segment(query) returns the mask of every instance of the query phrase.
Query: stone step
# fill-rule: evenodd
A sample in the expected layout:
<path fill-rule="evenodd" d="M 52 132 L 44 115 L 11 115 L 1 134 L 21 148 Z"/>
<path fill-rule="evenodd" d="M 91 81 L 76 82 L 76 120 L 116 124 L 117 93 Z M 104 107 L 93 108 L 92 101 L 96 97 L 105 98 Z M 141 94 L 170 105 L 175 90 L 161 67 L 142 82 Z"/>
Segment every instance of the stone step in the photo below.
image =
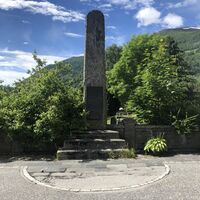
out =
<path fill-rule="evenodd" d="M 62 148 L 63 150 L 76 149 L 112 149 L 123 148 L 127 148 L 127 144 L 126 144 L 125 140 L 121 139 L 90 139 L 87 138 L 83 139 L 74 139 L 66 140 L 64 143 L 64 147 Z"/>
<path fill-rule="evenodd" d="M 62 149 L 57 151 L 57 158 L 58 160 L 73 159 L 78 159 L 76 160 L 85 159 L 105 159 L 110 158 L 111 154 L 113 156 L 118 155 L 121 151 L 122 153 L 123 149 L 91 149 L 73 150 L 62 150 Z"/>
<path fill-rule="evenodd" d="M 74 139 L 80 139 L 84 138 L 93 139 L 91 138 L 98 139 L 119 139 L 119 133 L 118 131 L 108 130 L 91 130 L 87 131 L 74 131 L 73 130 L 72 135 L 69 136 L 69 138 Z"/>

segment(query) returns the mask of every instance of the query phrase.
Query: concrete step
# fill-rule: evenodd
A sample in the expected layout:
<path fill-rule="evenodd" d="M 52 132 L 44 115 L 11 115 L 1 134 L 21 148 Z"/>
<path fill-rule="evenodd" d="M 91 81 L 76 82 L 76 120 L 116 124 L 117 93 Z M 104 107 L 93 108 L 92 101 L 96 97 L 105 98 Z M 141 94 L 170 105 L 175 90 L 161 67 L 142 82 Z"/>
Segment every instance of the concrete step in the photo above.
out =
<path fill-rule="evenodd" d="M 64 144 L 63 150 L 78 149 L 116 149 L 127 148 L 127 144 L 126 144 L 125 140 L 121 139 L 91 139 L 86 138 L 84 139 L 70 139 L 65 141 Z"/>
<path fill-rule="evenodd" d="M 62 150 L 62 149 L 57 151 L 57 158 L 58 160 L 73 159 L 105 159 L 110 158 L 111 153 L 113 155 L 111 156 L 117 155 L 124 150 L 122 149 L 91 149 L 73 150 Z"/>
<path fill-rule="evenodd" d="M 105 159 L 111 157 L 110 154 L 115 157 L 116 153 L 116 157 L 122 150 L 127 148 L 127 145 L 124 139 L 119 139 L 119 133 L 118 131 L 110 130 L 88 130 L 86 131 L 73 131 L 71 135 L 69 137 L 64 143 L 64 144 L 63 148 L 59 149 L 57 152 L 57 158 L 60 159 Z"/>
<path fill-rule="evenodd" d="M 98 139 L 118 139 L 119 137 L 119 133 L 118 131 L 108 130 L 90 130 L 86 131 L 74 131 L 73 130 L 72 135 L 68 136 L 72 139 L 79 139 L 84 138 L 93 139 L 91 138 Z"/>

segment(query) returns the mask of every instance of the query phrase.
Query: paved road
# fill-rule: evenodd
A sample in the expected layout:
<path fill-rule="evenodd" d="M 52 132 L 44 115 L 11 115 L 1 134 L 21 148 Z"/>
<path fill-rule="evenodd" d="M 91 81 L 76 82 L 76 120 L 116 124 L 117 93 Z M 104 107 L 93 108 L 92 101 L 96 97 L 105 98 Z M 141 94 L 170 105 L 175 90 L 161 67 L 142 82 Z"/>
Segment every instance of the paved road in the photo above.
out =
<path fill-rule="evenodd" d="M 166 200 L 170 199 L 177 200 L 200 200 L 200 155 L 178 155 L 173 157 L 161 158 L 147 158 L 145 162 L 147 161 L 153 163 L 163 161 L 170 166 L 171 170 L 170 174 L 166 177 L 160 181 L 148 185 L 133 189 L 116 192 L 90 193 L 76 193 L 57 190 L 41 186 L 30 182 L 23 178 L 21 174 L 21 166 L 36 166 L 39 164 L 52 165 L 52 162 L 40 161 L 14 161 L 9 163 L 4 160 L 0 161 L 0 199 L 3 200 L 65 200 L 63 199 L 69 200 L 94 200 L 92 199 L 99 200 L 124 200 L 154 200 L 159 199 Z M 57 165 L 57 162 L 53 162 L 53 164 Z"/>

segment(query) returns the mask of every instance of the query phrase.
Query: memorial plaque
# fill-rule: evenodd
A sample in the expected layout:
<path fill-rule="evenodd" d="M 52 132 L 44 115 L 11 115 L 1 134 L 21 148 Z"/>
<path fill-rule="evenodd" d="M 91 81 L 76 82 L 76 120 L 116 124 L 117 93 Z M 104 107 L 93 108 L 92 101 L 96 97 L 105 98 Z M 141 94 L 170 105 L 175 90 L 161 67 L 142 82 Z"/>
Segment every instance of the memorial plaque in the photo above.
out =
<path fill-rule="evenodd" d="M 86 103 L 86 110 L 88 111 L 88 115 L 87 119 L 92 120 L 102 120 L 103 116 L 102 109 L 103 111 L 103 87 L 87 87 L 87 97 L 88 101 Z"/>

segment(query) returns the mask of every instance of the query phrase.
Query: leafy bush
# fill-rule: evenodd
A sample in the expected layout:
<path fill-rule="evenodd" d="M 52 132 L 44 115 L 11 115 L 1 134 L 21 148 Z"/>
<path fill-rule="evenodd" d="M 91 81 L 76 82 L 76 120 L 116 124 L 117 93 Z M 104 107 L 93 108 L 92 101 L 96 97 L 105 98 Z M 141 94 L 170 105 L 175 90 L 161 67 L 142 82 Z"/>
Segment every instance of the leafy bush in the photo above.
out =
<path fill-rule="evenodd" d="M 196 123 L 198 115 L 191 116 L 189 117 L 187 113 L 186 113 L 184 118 L 180 119 L 179 118 L 180 109 L 178 113 L 176 116 L 172 116 L 173 120 L 174 120 L 172 124 L 172 126 L 174 126 L 178 134 L 188 134 L 192 133 L 193 129 L 196 127 Z"/>
<path fill-rule="evenodd" d="M 32 147 L 36 149 L 49 144 L 54 144 L 58 146 L 62 145 L 63 141 L 73 129 L 80 129 L 85 127 L 85 113 L 83 110 L 83 104 L 80 90 L 72 86 L 73 80 L 71 74 L 71 69 L 69 65 L 58 63 L 56 68 L 53 70 L 46 69 L 45 63 L 35 56 L 38 65 L 30 72 L 31 76 L 27 79 L 17 82 L 13 90 L 0 101 L 0 114 L 4 123 L 3 128 L 7 130 L 7 134 L 12 138 L 19 141 L 25 148 Z M 62 77 L 64 72 L 67 76 Z"/>
<path fill-rule="evenodd" d="M 135 158 L 136 156 L 135 149 L 131 148 L 132 149 L 124 149 L 121 151 L 119 156 L 121 157 L 119 158 Z"/>
<path fill-rule="evenodd" d="M 163 135 L 159 135 L 161 136 L 154 137 L 147 141 L 146 145 L 145 143 L 144 151 L 148 153 L 160 153 L 167 150 L 167 145 L 166 141 L 163 137 Z"/>
<path fill-rule="evenodd" d="M 121 152 L 117 152 L 111 151 L 109 153 L 109 158 L 113 159 L 126 158 L 135 158 L 136 156 L 135 150 L 132 148 L 130 149 L 122 149 L 122 150 Z"/>
<path fill-rule="evenodd" d="M 119 60 L 107 74 L 108 78 L 108 88 L 109 92 L 117 97 L 120 101 L 122 107 L 126 110 L 133 113 L 137 121 L 141 123 L 155 124 L 163 124 L 167 125 L 171 124 L 170 113 L 177 113 L 178 109 L 180 108 L 186 112 L 194 103 L 195 96 L 194 89 L 196 82 L 192 74 L 191 68 L 184 59 L 183 55 L 176 43 L 173 39 L 154 34 L 155 35 L 141 35 L 133 38 L 124 46 Z M 199 104 L 197 100 L 196 104 Z"/>

